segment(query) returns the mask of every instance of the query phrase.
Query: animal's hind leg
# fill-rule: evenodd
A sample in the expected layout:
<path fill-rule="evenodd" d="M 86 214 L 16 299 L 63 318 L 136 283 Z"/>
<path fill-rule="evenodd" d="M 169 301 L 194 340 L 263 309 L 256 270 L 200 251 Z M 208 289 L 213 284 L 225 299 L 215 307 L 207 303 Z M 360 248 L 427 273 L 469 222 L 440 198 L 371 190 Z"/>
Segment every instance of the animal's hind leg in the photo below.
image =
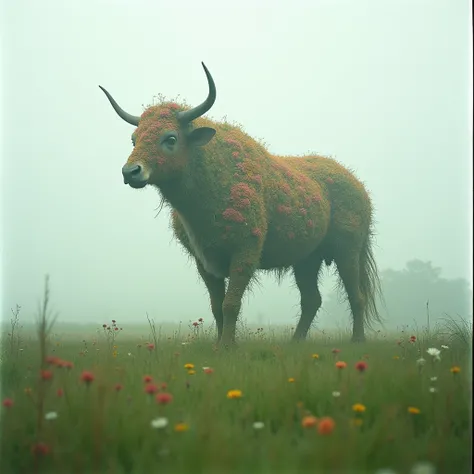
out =
<path fill-rule="evenodd" d="M 365 299 L 360 289 L 360 260 L 359 253 L 355 252 L 351 254 L 338 255 L 335 260 L 339 275 L 345 288 L 348 298 L 353 318 L 353 329 L 352 342 L 365 342 L 364 325 L 364 316 L 366 305 Z"/>
<path fill-rule="evenodd" d="M 318 277 L 322 262 L 322 258 L 315 253 L 311 257 L 293 266 L 295 281 L 300 292 L 301 302 L 301 315 L 292 340 L 301 340 L 305 339 L 314 318 L 322 303 L 321 295 L 318 288 Z"/>
<path fill-rule="evenodd" d="M 197 269 L 205 284 L 210 295 L 211 309 L 216 322 L 219 342 L 221 340 L 223 327 L 223 303 L 225 295 L 225 280 L 218 278 L 211 274 L 205 271 L 200 262 L 196 260 Z"/>

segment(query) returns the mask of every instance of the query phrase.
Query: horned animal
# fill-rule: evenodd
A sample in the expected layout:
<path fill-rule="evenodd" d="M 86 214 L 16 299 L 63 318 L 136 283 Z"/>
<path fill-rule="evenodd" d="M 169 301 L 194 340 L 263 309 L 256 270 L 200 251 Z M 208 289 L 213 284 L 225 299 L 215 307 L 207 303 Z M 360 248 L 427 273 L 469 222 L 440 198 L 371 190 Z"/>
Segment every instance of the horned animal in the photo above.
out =
<path fill-rule="evenodd" d="M 352 342 L 365 341 L 365 328 L 380 320 L 376 299 L 380 284 L 373 252 L 373 210 L 370 197 L 363 184 L 347 169 L 332 158 L 317 155 L 295 156 L 275 156 L 238 126 L 202 117 L 212 107 L 216 98 L 216 85 L 207 67 L 202 63 L 207 78 L 209 91 L 206 100 L 194 108 L 169 101 L 150 106 L 138 117 L 124 111 L 104 88 L 100 86 L 118 115 L 136 128 L 132 134 L 133 151 L 122 169 L 124 183 L 136 189 L 150 185 L 156 187 L 171 211 L 171 225 L 174 235 L 193 259 L 210 296 L 210 306 L 216 323 L 218 341 L 227 347 L 235 343 L 236 326 L 244 294 L 260 271 L 274 271 L 280 276 L 291 270 L 300 293 L 301 315 L 293 335 L 293 340 L 304 340 L 323 301 L 317 284 L 321 266 L 335 264 L 340 282 L 345 289 L 352 315 Z"/>

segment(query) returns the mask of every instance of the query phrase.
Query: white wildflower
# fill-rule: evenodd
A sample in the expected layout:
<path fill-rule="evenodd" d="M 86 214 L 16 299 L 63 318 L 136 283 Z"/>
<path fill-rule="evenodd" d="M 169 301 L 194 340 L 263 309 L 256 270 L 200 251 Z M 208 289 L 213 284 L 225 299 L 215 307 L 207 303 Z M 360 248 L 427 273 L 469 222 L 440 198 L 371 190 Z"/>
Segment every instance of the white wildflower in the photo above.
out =
<path fill-rule="evenodd" d="M 430 393 L 435 393 L 437 392 L 437 388 L 433 387 L 430 387 L 429 390 Z"/>
<path fill-rule="evenodd" d="M 168 419 L 164 417 L 158 417 L 151 421 L 151 424 L 152 428 L 159 429 L 165 428 L 168 424 Z"/>
<path fill-rule="evenodd" d="M 440 360 L 440 355 L 441 351 L 439 349 L 433 348 L 429 348 L 428 350 L 427 348 L 427 353 L 433 357 L 435 361 L 436 360 Z"/>
<path fill-rule="evenodd" d="M 129 351 L 128 356 L 132 356 L 132 352 L 131 354 Z"/>
<path fill-rule="evenodd" d="M 258 430 L 259 430 L 263 429 L 265 425 L 264 424 L 264 423 L 260 421 L 257 421 L 253 423 L 253 429 Z"/>
<path fill-rule="evenodd" d="M 449 346 L 445 345 L 441 345 L 441 348 L 446 350 L 449 349 Z"/>
<path fill-rule="evenodd" d="M 332 396 L 337 398 L 338 397 L 342 394 L 338 391 L 333 391 L 332 394 Z"/>
<path fill-rule="evenodd" d="M 423 358 L 421 358 L 417 360 L 417 365 L 422 366 L 426 363 L 426 360 Z"/>
<path fill-rule="evenodd" d="M 52 411 L 45 414 L 45 419 L 48 420 L 53 420 L 57 419 L 58 415 L 57 412 Z"/>
<path fill-rule="evenodd" d="M 389 468 L 381 468 L 383 469 L 379 469 L 374 473 L 377 474 L 397 474 L 396 471 L 393 470 Z"/>
<path fill-rule="evenodd" d="M 439 377 L 433 376 L 435 377 L 431 377 L 430 379 L 432 382 L 436 382 L 438 378 Z"/>
<path fill-rule="evenodd" d="M 426 462 L 417 462 L 412 468 L 410 472 L 410 474 L 436 474 L 436 469 L 434 465 L 430 463 Z"/>

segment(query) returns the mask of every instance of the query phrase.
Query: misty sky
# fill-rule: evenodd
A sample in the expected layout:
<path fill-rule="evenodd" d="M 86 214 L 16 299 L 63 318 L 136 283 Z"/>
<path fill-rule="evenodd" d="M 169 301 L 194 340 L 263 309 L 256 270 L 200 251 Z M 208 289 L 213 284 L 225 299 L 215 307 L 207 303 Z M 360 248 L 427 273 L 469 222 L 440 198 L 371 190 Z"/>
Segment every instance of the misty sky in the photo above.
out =
<path fill-rule="evenodd" d="M 206 290 L 195 269 L 172 237 L 166 208 L 155 220 L 159 197 L 155 189 L 134 190 L 123 184 L 121 169 L 132 149 L 130 137 L 134 128 L 118 117 L 97 85 L 105 86 L 124 109 L 138 116 L 159 92 L 170 98 L 179 95 L 195 106 L 207 96 L 207 83 L 200 62 L 205 61 L 217 84 L 217 101 L 208 116 L 239 121 L 250 135 L 264 139 L 272 153 L 301 154 L 312 152 L 333 156 L 356 172 L 369 189 L 376 209 L 376 257 L 380 268 L 401 269 L 412 257 L 430 261 L 443 269 L 443 276 L 470 278 L 472 227 L 471 19 L 470 2 L 463 0 L 330 0 L 237 2 L 207 1 L 82 0 L 2 1 L 2 264 L 2 317 L 9 317 L 9 309 L 19 302 L 25 319 L 33 316 L 43 289 L 44 275 L 50 273 L 52 302 L 62 321 L 102 321 L 108 319 L 144 322 L 146 310 L 158 321 L 185 321 L 199 317 L 211 319 Z M 265 276 L 243 307 L 243 317 L 256 322 L 260 312 L 264 321 L 291 323 L 298 311 L 299 297 L 290 276 L 279 287 L 273 278 Z M 323 296 L 333 289 L 334 279 L 324 277 Z"/>

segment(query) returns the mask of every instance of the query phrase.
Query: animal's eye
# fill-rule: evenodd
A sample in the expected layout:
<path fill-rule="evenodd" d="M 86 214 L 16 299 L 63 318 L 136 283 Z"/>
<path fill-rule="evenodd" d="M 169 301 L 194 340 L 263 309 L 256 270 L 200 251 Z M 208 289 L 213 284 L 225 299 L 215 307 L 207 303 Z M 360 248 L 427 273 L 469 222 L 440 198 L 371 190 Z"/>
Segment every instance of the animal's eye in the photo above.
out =
<path fill-rule="evenodd" d="M 166 144 L 170 146 L 171 146 L 175 145 L 177 141 L 176 137 L 172 136 L 169 136 L 165 141 Z"/>

